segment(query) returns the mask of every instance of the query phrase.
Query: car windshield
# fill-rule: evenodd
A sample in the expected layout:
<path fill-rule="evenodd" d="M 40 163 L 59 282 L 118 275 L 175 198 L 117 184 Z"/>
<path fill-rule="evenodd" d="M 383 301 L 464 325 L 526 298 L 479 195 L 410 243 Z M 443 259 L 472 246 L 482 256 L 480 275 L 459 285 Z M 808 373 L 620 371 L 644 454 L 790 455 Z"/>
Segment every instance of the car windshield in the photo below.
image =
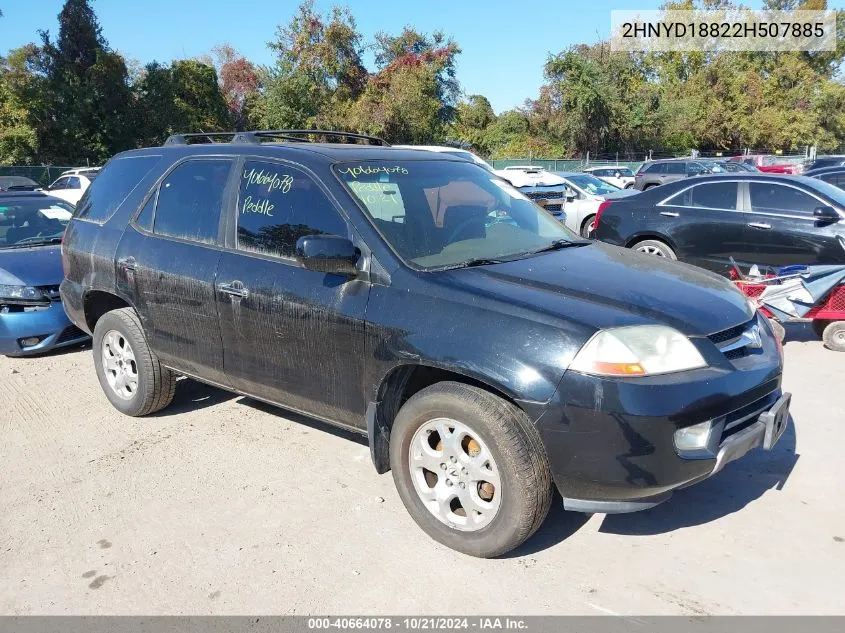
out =
<path fill-rule="evenodd" d="M 621 189 L 615 186 L 589 174 L 579 174 L 572 176 L 566 176 L 565 179 L 578 188 L 590 194 L 599 195 L 614 193 Z"/>
<path fill-rule="evenodd" d="M 813 187 L 827 197 L 831 199 L 842 208 L 845 208 L 845 191 L 837 186 L 824 181 L 813 178 L 809 179 Z"/>
<path fill-rule="evenodd" d="M 583 243 L 580 239 L 555 219 L 506 182 L 472 163 L 433 160 L 429 161 L 370 161 L 335 165 L 336 172 L 358 200 L 380 233 L 398 255 L 413 268 L 429 270 L 514 259 L 548 249 Z"/>
<path fill-rule="evenodd" d="M 73 205 L 57 200 L 46 198 L 27 199 L 17 198 L 0 198 L 0 249 L 4 249 L 59 242 L 74 209 Z"/>

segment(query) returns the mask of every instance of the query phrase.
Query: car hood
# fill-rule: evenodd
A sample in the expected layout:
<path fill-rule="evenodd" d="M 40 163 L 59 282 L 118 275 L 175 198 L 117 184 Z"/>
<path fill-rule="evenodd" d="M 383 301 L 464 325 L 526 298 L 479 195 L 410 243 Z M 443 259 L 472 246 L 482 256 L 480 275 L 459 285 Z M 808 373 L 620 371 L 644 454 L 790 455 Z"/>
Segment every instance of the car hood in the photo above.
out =
<path fill-rule="evenodd" d="M 0 249 L 0 284 L 36 286 L 57 285 L 63 280 L 63 272 L 59 245 L 26 247 L 23 248 Z"/>
<path fill-rule="evenodd" d="M 454 270 L 448 273 L 450 281 L 468 291 L 562 320 L 581 329 L 586 338 L 597 329 L 638 324 L 666 324 L 689 336 L 704 336 L 747 322 L 754 315 L 746 299 L 727 279 L 692 266 L 596 242 L 585 246 L 568 248 L 502 264 Z"/>
<path fill-rule="evenodd" d="M 547 186 L 556 186 L 565 184 L 565 180 L 561 177 L 544 170 L 541 170 L 528 172 L 516 170 L 495 170 L 495 174 L 510 182 L 514 187 Z"/>

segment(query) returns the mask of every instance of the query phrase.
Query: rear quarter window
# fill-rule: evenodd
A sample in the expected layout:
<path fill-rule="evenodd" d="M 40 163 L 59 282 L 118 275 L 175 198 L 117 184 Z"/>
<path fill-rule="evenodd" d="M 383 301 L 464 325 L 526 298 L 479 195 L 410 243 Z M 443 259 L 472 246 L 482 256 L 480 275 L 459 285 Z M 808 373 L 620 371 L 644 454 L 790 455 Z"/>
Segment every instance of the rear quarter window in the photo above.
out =
<path fill-rule="evenodd" d="M 74 217 L 99 223 L 103 223 L 110 219 L 130 193 L 161 159 L 161 155 L 147 155 L 111 159 L 99 173 L 78 204 Z"/>

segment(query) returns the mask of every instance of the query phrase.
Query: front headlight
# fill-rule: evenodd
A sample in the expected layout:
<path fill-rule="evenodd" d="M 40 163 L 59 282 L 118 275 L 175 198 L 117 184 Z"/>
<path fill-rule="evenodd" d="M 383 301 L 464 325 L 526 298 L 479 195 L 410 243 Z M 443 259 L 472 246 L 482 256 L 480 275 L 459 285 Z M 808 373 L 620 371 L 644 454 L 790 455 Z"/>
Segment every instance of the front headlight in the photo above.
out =
<path fill-rule="evenodd" d="M 589 340 L 576 355 L 569 368 L 588 374 L 604 376 L 641 376 L 670 373 L 700 368 L 707 365 L 702 356 L 686 336 L 670 327 L 657 325 L 645 325 L 614 328 L 600 331 Z"/>
<path fill-rule="evenodd" d="M 39 289 L 30 286 L 16 285 L 0 284 L 0 303 L 13 304 L 36 304 L 49 303 L 49 299 Z"/>

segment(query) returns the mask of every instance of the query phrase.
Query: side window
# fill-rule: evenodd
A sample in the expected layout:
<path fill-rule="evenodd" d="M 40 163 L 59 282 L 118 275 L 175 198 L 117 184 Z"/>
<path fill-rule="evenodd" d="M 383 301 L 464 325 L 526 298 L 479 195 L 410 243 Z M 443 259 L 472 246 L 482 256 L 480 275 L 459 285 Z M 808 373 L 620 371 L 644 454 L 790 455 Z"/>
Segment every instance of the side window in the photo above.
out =
<path fill-rule="evenodd" d="M 812 215 L 814 209 L 822 204 L 817 199 L 804 192 L 792 187 L 776 184 L 753 182 L 749 184 L 752 211 L 760 212 L 791 213 L 803 215 Z"/>
<path fill-rule="evenodd" d="M 224 192 L 232 164 L 231 159 L 214 159 L 212 160 L 190 160 L 181 164 L 172 171 L 160 185 L 157 202 L 153 230 L 157 234 L 206 243 L 216 243 Z"/>
<path fill-rule="evenodd" d="M 157 193 L 153 193 L 150 197 L 137 217 L 135 221 L 136 225 L 148 231 L 152 231 L 153 225 L 153 220 Z"/>
<path fill-rule="evenodd" d="M 113 159 L 99 172 L 98 176 L 88 188 L 77 206 L 75 217 L 103 223 L 110 218 L 130 193 L 161 159 L 159 155 L 139 156 Z"/>
<path fill-rule="evenodd" d="M 301 237 L 322 234 L 348 236 L 348 230 L 345 222 L 313 179 L 300 170 L 281 163 L 247 160 L 241 173 L 238 207 L 237 239 L 239 249 L 288 258 L 295 256 L 296 241 Z M 388 198 L 393 195 L 374 190 L 373 196 Z"/>
<path fill-rule="evenodd" d="M 710 209 L 736 209 L 736 182 L 717 182 L 710 184 L 697 186 L 692 188 L 691 206 L 696 207 L 706 207 Z"/>
<path fill-rule="evenodd" d="M 686 164 L 682 162 L 674 162 L 670 163 L 665 163 L 666 173 L 674 175 L 682 175 L 686 173 Z"/>
<path fill-rule="evenodd" d="M 80 179 L 74 176 L 67 179 L 67 189 L 81 189 Z"/>
<path fill-rule="evenodd" d="M 49 190 L 60 190 L 68 188 L 68 183 L 69 179 L 66 177 L 57 179 L 51 186 L 50 184 Z"/>

